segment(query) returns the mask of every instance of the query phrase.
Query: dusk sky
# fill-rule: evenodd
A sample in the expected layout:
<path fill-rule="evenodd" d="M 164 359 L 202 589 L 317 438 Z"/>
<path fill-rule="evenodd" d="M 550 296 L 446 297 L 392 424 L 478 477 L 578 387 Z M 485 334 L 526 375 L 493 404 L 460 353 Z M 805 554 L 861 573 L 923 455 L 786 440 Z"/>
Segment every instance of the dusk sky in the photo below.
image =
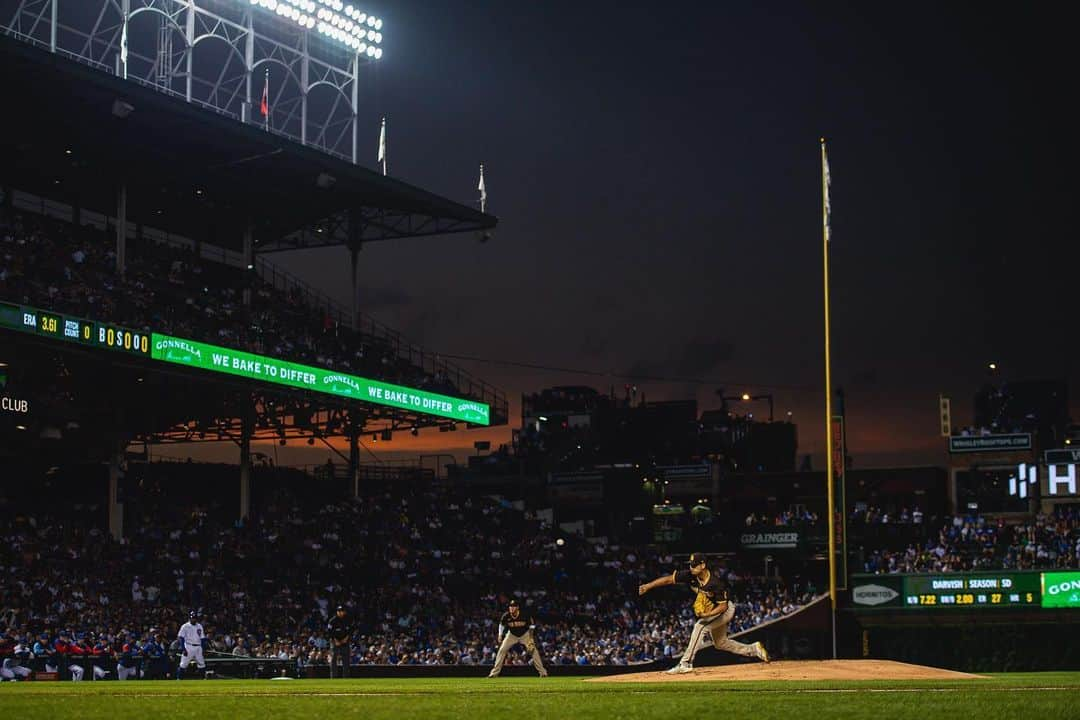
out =
<path fill-rule="evenodd" d="M 937 394 L 952 396 L 956 423 L 970 421 L 972 396 L 993 360 L 1007 378 L 1077 377 L 1076 305 L 1071 286 L 1077 260 L 1070 102 L 1075 87 L 1062 20 L 1045 6 L 947 8 L 938 3 L 868 8 L 863 4 L 402 2 L 371 8 L 384 18 L 385 57 L 364 80 L 365 124 L 374 168 L 380 115 L 388 116 L 391 175 L 460 201 L 476 202 L 477 163 L 485 163 L 489 207 L 501 220 L 492 242 L 459 236 L 367 245 L 362 254 L 363 310 L 429 349 L 444 353 L 610 373 L 602 378 L 475 362 L 460 364 L 508 392 L 515 425 L 520 393 L 560 384 L 623 385 L 630 374 L 682 379 L 636 382 L 650 400 L 697 398 L 701 410 L 715 405 L 715 389 L 774 393 L 778 417 L 790 410 L 799 426 L 800 453 L 823 451 L 820 135 L 829 138 L 833 181 L 833 302 L 835 382 L 848 392 L 849 447 L 860 466 L 939 461 L 943 455 L 936 417 Z M 340 248 L 271 257 L 343 301 L 348 299 L 347 251 Z M 395 435 L 393 450 L 430 449 L 487 438 L 508 442 L 509 427 L 497 431 L 430 435 L 414 442 Z"/>

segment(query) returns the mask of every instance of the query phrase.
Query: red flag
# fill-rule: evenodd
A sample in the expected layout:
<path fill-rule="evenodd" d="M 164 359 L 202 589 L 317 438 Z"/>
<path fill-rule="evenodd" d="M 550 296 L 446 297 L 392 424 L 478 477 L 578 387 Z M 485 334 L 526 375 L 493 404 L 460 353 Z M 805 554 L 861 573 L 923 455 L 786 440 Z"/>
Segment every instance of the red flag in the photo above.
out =
<path fill-rule="evenodd" d="M 269 111 L 268 95 L 269 81 L 268 73 L 267 71 L 261 102 L 261 112 L 264 117 L 268 117 Z"/>

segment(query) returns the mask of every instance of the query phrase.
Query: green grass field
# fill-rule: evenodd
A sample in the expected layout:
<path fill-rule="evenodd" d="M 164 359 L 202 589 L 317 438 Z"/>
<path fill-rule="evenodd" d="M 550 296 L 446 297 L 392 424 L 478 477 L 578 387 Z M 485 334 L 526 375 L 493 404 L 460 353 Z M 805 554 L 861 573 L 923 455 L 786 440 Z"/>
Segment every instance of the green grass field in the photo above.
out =
<path fill-rule="evenodd" d="M 213 681 L 0 683 L 0 716 L 20 720 L 71 718 L 145 719 L 160 717 L 174 719 L 227 718 L 267 720 L 282 718 L 364 718 L 484 720 L 491 718 L 612 718 L 707 717 L 723 720 L 781 718 L 785 720 L 863 718 L 883 718 L 971 720 L 978 718 L 1063 718 L 1080 716 L 1080 673 L 1001 674 L 965 681 L 756 682 L 597 684 L 574 678 L 383 680 Z"/>

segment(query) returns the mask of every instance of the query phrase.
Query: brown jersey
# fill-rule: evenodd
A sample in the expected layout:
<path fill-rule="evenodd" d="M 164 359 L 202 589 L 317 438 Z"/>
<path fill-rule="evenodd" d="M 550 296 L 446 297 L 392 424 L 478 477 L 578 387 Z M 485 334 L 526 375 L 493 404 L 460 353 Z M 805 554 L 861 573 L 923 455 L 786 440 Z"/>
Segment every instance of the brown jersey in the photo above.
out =
<path fill-rule="evenodd" d="M 674 584 L 688 584 L 695 593 L 693 608 L 696 616 L 700 618 L 716 615 L 725 610 L 728 602 L 728 594 L 727 583 L 720 572 L 710 568 L 704 576 L 704 579 L 694 576 L 688 569 L 676 570 L 672 576 Z"/>

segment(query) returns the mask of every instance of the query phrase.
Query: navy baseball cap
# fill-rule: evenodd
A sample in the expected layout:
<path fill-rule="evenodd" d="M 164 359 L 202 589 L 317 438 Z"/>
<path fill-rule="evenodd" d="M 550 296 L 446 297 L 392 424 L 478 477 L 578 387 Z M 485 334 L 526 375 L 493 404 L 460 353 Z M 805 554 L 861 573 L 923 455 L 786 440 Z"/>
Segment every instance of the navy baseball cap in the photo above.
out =
<path fill-rule="evenodd" d="M 511 599 L 509 603 L 509 606 L 519 606 L 519 602 L 515 599 Z"/>
<path fill-rule="evenodd" d="M 689 560 L 689 565 L 692 567 L 696 567 L 702 564 L 706 563 L 707 559 L 704 553 L 695 552 L 690 555 Z"/>

